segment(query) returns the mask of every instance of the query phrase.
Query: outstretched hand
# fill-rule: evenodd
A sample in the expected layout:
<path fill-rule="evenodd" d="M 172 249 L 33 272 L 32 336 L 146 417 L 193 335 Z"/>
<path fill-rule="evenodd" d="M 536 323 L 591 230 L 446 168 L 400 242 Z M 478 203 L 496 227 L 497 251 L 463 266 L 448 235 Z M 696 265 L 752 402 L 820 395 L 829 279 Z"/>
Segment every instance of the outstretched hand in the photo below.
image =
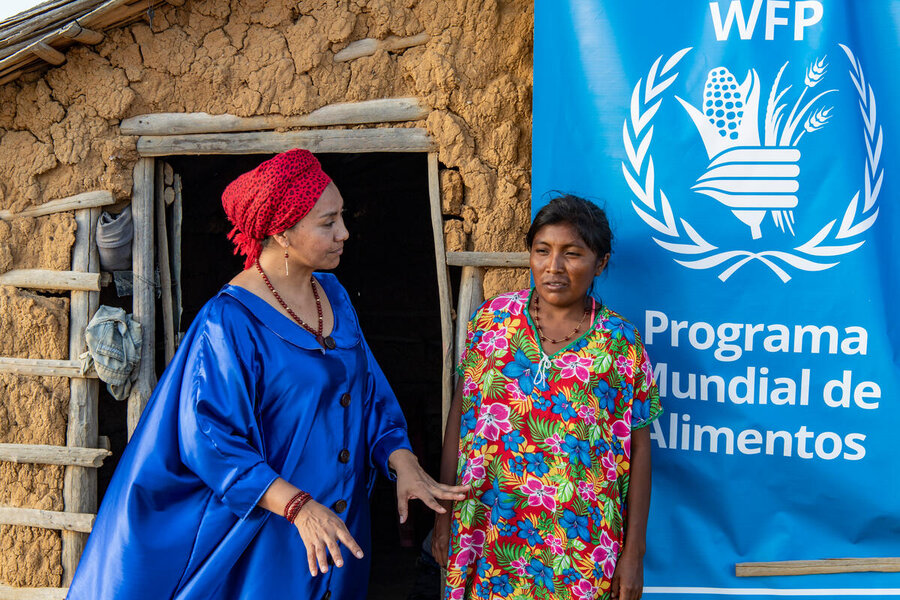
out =
<path fill-rule="evenodd" d="M 389 458 L 389 465 L 397 474 L 397 492 L 398 508 L 401 523 L 405 522 L 408 516 L 408 503 L 410 499 L 419 499 L 433 510 L 439 513 L 446 513 L 446 509 L 437 500 L 447 500 L 460 501 L 465 499 L 466 495 L 470 490 L 470 486 L 454 486 L 438 483 L 421 468 L 416 457 L 410 451 L 403 449 L 393 451 Z"/>
<path fill-rule="evenodd" d="M 363 552 L 348 530 L 345 524 L 332 510 L 313 500 L 309 500 L 295 517 L 294 524 L 299 532 L 307 551 L 308 564 L 311 575 L 315 576 L 320 572 L 325 574 L 328 570 L 328 554 L 330 554 L 335 566 L 340 568 L 344 564 L 339 542 L 344 544 L 357 558 L 363 558 Z"/>

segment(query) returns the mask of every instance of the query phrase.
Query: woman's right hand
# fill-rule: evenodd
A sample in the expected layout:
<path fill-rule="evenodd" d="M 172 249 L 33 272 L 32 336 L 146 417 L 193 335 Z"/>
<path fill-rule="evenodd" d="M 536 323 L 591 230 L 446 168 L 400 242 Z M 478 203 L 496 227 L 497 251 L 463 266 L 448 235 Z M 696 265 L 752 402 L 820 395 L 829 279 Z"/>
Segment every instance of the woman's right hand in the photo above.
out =
<path fill-rule="evenodd" d="M 364 554 L 359 546 L 348 530 L 345 524 L 332 510 L 313 500 L 309 500 L 301 509 L 295 518 L 294 523 L 303 541 L 307 551 L 308 564 L 311 575 L 315 576 L 320 572 L 325 574 L 328 570 L 328 554 L 330 554 L 336 567 L 343 567 L 343 558 L 338 542 L 342 543 L 358 558 L 363 558 Z"/>
<path fill-rule="evenodd" d="M 443 568 L 445 567 L 448 559 L 450 531 L 451 525 L 451 512 L 450 507 L 444 507 L 448 509 L 447 513 L 436 515 L 434 528 L 432 533 L 431 552 L 436 562 Z"/>

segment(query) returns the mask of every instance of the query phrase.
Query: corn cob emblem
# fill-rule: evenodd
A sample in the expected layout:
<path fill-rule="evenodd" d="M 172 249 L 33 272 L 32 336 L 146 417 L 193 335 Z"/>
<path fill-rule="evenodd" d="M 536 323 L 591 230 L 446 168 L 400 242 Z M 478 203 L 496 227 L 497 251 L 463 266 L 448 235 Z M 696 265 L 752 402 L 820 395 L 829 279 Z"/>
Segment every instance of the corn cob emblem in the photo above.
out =
<path fill-rule="evenodd" d="M 831 107 L 810 111 L 821 97 L 837 90 L 828 90 L 817 95 L 803 106 L 802 101 L 807 91 L 817 85 L 825 75 L 827 65 L 823 57 L 810 65 L 806 72 L 805 86 L 786 119 L 784 112 L 788 106 L 780 101 L 791 87 L 780 89 L 779 82 L 788 63 L 784 64 L 775 79 L 767 104 L 762 142 L 760 138 L 759 117 L 760 83 L 756 71 L 751 69 L 740 86 L 729 69 L 720 66 L 709 71 L 704 88 L 703 102 L 700 110 L 676 96 L 694 123 L 703 141 L 710 163 L 693 189 L 718 201 L 731 209 L 735 216 L 750 227 L 753 240 L 762 237 L 761 224 L 767 212 L 771 211 L 775 223 L 783 232 L 786 226 L 793 234 L 793 209 L 798 203 L 800 151 L 795 147 L 803 135 L 823 128 L 831 116 Z"/>

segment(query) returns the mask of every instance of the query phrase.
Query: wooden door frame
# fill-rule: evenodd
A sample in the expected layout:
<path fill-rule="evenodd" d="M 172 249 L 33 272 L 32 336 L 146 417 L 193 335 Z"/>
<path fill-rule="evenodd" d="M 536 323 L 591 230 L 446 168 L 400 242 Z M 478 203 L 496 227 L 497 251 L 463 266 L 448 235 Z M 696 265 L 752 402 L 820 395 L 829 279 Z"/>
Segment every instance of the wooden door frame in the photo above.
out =
<path fill-rule="evenodd" d="M 427 153 L 428 189 L 438 285 L 438 297 L 441 318 L 442 362 L 441 403 L 444 424 L 452 396 L 454 351 L 451 289 L 443 234 L 437 146 L 424 128 L 368 128 L 363 129 L 322 129 L 284 132 L 212 133 L 181 135 L 147 135 L 138 137 L 137 148 L 140 158 L 134 168 L 132 210 L 135 232 L 133 245 L 134 291 L 133 318 L 141 324 L 143 333 L 141 360 L 137 382 L 128 401 L 128 433 L 129 439 L 156 384 L 155 365 L 155 266 L 154 220 L 155 158 L 176 155 L 228 155 L 273 154 L 301 147 L 315 153 L 357 153 L 386 152 Z"/>

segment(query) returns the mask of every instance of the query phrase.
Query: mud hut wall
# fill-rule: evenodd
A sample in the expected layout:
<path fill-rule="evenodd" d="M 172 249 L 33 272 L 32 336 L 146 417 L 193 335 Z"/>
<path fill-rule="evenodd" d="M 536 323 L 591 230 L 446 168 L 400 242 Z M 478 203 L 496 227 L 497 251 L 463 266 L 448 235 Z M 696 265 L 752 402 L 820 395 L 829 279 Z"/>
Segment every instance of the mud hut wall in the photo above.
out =
<path fill-rule="evenodd" d="M 190 0 L 182 6 L 156 9 L 152 20 L 109 31 L 100 45 L 72 47 L 64 65 L 29 74 L 0 88 L 0 209 L 18 210 L 88 190 L 107 189 L 124 201 L 131 195 L 136 138 L 119 134 L 118 124 L 122 118 L 153 112 L 202 112 L 243 116 L 305 114 L 329 103 L 417 95 L 432 110 L 424 121 L 405 124 L 426 128 L 439 147 L 446 250 L 521 251 L 530 215 L 530 165 L 533 7 L 529 0 L 321 0 L 296 2 L 263 0 Z M 68 299 L 0 287 L 0 356 L 67 359 Z M 29 378 L 0 375 L 0 442 L 65 444 L 68 381 L 55 378 Z M 23 268 L 69 269 L 75 228 L 73 213 L 0 222 L 0 271 Z M 58 586 L 61 580 L 59 532 L 3 525 L 0 529 L 0 583 L 22 586 Z M 62 510 L 62 467 L 0 464 L 0 503 L 31 508 Z M 346 62 L 334 62 L 334 55 L 355 40 L 411 36 L 425 32 L 429 38 L 425 44 L 393 52 L 384 50 Z M 490 270 L 484 283 L 487 295 L 527 284 L 523 270 Z"/>

